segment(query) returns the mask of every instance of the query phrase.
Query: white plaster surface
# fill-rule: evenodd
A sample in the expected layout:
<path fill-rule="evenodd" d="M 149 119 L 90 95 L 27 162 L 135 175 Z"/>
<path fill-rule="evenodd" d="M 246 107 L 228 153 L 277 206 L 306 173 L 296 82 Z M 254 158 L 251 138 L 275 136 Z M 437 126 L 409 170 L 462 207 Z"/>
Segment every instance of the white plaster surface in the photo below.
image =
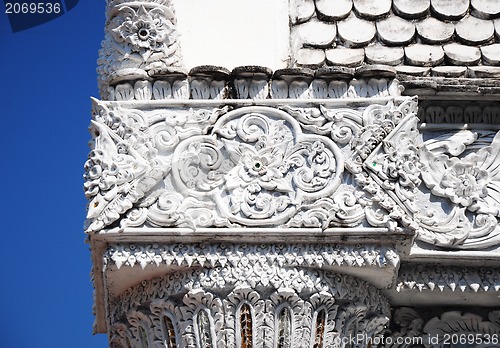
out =
<path fill-rule="evenodd" d="M 289 49 L 289 13 L 287 0 L 173 0 L 178 23 L 179 38 L 184 64 L 187 69 L 201 65 L 214 65 L 221 66 L 231 69 L 237 66 L 246 65 L 259 65 L 268 67 L 274 70 L 286 67 Z"/>

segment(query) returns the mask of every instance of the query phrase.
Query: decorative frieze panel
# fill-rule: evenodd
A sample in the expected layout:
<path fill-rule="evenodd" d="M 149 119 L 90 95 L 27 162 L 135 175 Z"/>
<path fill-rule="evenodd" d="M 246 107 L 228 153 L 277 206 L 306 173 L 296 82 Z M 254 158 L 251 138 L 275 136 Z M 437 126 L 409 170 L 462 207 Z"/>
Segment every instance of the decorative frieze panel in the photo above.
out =
<path fill-rule="evenodd" d="M 470 292 L 500 292 L 500 271 L 498 268 L 480 267 L 444 266 L 432 264 L 419 264 L 413 265 L 403 264 L 398 273 L 395 290 L 399 292 L 402 292 L 415 290 L 419 292 L 455 292 L 459 293 Z"/>
<path fill-rule="evenodd" d="M 432 125 L 450 124 L 473 124 L 496 125 L 500 125 L 500 104 L 497 102 L 475 103 L 465 103 L 455 102 L 451 103 L 441 102 L 424 102 L 419 105 L 418 115 L 420 122 Z"/>
<path fill-rule="evenodd" d="M 418 240 L 443 247 L 466 249 L 482 249 L 498 245 L 500 238 L 498 222 L 500 208 L 498 163 L 499 135 L 492 130 L 454 130 L 449 126 L 440 131 L 436 126 L 419 131 L 416 99 L 401 98 L 375 98 L 369 103 L 362 101 L 349 108 L 335 100 L 315 105 L 295 103 L 264 106 L 247 106 L 241 101 L 235 104 L 191 102 L 189 109 L 173 103 L 166 108 L 94 101 L 91 150 L 86 166 L 85 191 L 90 201 L 86 226 L 89 233 L 114 232 L 136 227 L 238 227 L 242 226 L 295 228 L 372 227 L 416 233 Z M 481 113 L 489 112 L 492 106 L 484 106 Z M 448 114 L 455 108 L 448 105 Z"/>
<path fill-rule="evenodd" d="M 134 245 L 117 244 L 109 247 L 104 256 L 106 263 L 113 264 L 119 269 L 124 266 L 129 267 L 139 266 L 143 269 L 150 265 L 158 266 L 162 265 L 184 267 L 223 267 L 228 264 L 235 268 L 262 267 L 276 264 L 282 267 L 303 266 L 318 268 L 333 266 L 352 267 L 395 268 L 399 267 L 399 256 L 394 248 L 375 245 L 366 245 L 350 246 L 314 244 L 272 245 L 265 244 L 259 245 L 221 244 L 210 245 L 204 244 Z"/>
<path fill-rule="evenodd" d="M 90 200 L 87 227 L 88 232 L 96 232 L 116 226 L 115 221 L 119 222 L 119 228 L 146 226 L 166 227 L 255 226 L 310 227 L 353 226 L 363 224 L 365 207 L 371 204 L 370 198 L 360 199 L 349 179 L 350 174 L 344 173 L 344 162 L 353 162 L 347 166 L 351 173 L 359 176 L 367 166 L 363 164 L 370 152 L 392 132 L 391 139 L 398 123 L 415 124 L 416 102 L 410 98 L 379 105 L 352 109 L 321 106 L 302 108 L 285 107 L 281 110 L 270 107 L 247 107 L 228 112 L 229 107 L 152 110 L 120 107 L 119 104 L 95 102 L 91 128 L 93 149 L 86 164 L 85 187 L 87 196 Z M 389 225 L 387 220 L 374 223 L 376 227 Z M 395 204 L 383 203 L 389 209 L 395 208 Z M 415 135 L 402 132 L 411 137 Z"/>
<path fill-rule="evenodd" d="M 112 304 L 114 323 L 111 332 L 111 347 L 171 347 L 171 342 L 175 342 L 176 347 L 308 347 L 321 342 L 317 347 L 344 347 L 347 340 L 358 335 L 370 338 L 380 337 L 387 327 L 389 310 L 386 300 L 370 285 L 352 277 L 303 269 L 286 269 L 273 266 L 278 271 L 274 280 L 268 283 L 249 283 L 242 273 L 239 285 L 235 285 L 234 280 L 226 274 L 223 268 L 208 270 L 171 274 L 144 282 L 140 285 L 130 289 Z"/>
<path fill-rule="evenodd" d="M 231 221 L 245 225 L 272 226 L 288 221 L 294 214 L 298 207 L 309 201 L 330 195 L 339 187 L 343 170 L 343 158 L 339 148 L 327 137 L 303 135 L 299 125 L 289 114 L 273 109 L 255 107 L 251 109 L 239 109 L 221 118 L 215 126 L 215 136 L 199 136 L 180 143 L 174 151 L 172 167 L 173 182 L 180 192 L 201 199 L 208 197 L 215 202 L 220 213 Z"/>

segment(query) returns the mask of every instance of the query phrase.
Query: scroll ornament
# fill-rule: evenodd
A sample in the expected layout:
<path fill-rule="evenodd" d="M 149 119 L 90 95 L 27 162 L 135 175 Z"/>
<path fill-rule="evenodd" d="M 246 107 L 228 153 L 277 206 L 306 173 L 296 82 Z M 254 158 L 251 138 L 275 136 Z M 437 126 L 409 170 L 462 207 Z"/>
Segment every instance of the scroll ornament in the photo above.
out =
<path fill-rule="evenodd" d="M 466 130 L 452 133 L 445 133 L 431 140 L 426 141 L 420 149 L 420 155 L 423 166 L 422 180 L 433 195 L 444 198 L 448 204 L 448 212 L 436 207 L 429 206 L 428 210 L 419 214 L 422 228 L 420 238 L 425 241 L 440 245 L 451 245 L 460 248 L 478 249 L 497 245 L 500 241 L 500 228 L 498 222 L 500 215 L 500 134 L 489 131 L 475 132 Z"/>
<path fill-rule="evenodd" d="M 197 197 L 212 196 L 223 216 L 233 221 L 247 225 L 275 225 L 288 221 L 294 214 L 298 207 L 306 201 L 331 195 L 339 185 L 343 167 L 343 158 L 338 147 L 328 138 L 303 134 L 298 123 L 286 113 L 275 110 L 255 107 L 250 110 L 240 109 L 220 119 L 215 126 L 212 136 L 194 137 L 180 144 L 174 153 L 173 170 L 174 180 L 182 192 Z"/>
<path fill-rule="evenodd" d="M 424 141 L 417 127 L 416 100 L 408 99 L 360 108 L 331 108 L 324 106 L 295 108 L 286 105 L 280 109 L 260 106 L 241 107 L 231 111 L 229 106 L 210 109 L 201 107 L 150 110 L 122 107 L 119 103 L 95 102 L 91 130 L 93 135 L 92 150 L 86 163 L 85 190 L 90 202 L 86 226 L 88 232 L 122 231 L 128 227 L 232 227 L 245 226 L 268 227 L 308 227 L 315 228 L 372 226 L 414 233 L 419 241 L 448 248 L 478 249 L 496 246 L 500 239 L 498 224 L 500 202 L 499 191 L 500 136 L 492 131 L 448 131 Z"/>

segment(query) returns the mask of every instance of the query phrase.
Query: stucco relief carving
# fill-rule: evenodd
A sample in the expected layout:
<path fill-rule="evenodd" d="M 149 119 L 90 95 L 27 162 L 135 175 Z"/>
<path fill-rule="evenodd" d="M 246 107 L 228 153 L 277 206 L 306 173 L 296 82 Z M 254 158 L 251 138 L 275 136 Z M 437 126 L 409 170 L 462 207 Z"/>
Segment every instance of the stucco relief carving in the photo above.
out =
<path fill-rule="evenodd" d="M 111 99 L 110 93 L 118 95 L 125 93 L 127 89 L 120 88 L 108 90 L 110 84 L 124 80 L 131 81 L 141 79 L 140 83 L 148 84 L 149 73 L 170 67 L 181 67 L 180 56 L 180 50 L 178 46 L 175 15 L 170 0 L 154 1 L 143 0 L 139 1 L 109 1 L 107 12 L 106 34 L 100 52 L 98 73 L 100 77 L 99 81 L 100 93 L 104 98 Z M 122 100 L 133 99 L 135 95 L 131 95 Z M 144 96 L 137 95 L 136 99 L 142 100 Z"/>
<path fill-rule="evenodd" d="M 278 341 L 287 343 L 287 347 L 301 347 L 314 345 L 315 333 L 321 332 L 323 346 L 334 347 L 344 347 L 342 337 L 354 336 L 362 333 L 364 337 L 380 337 L 388 322 L 389 307 L 385 298 L 372 286 L 356 278 L 318 271 L 287 269 L 271 266 L 280 270 L 270 283 L 249 284 L 242 273 L 238 286 L 223 268 L 208 269 L 171 274 L 144 282 L 140 285 L 130 289 L 113 304 L 114 323 L 111 333 L 112 347 L 164 346 L 165 341 L 171 340 L 171 335 L 175 336 L 176 347 L 240 347 L 242 336 L 241 308 L 245 304 L 250 309 L 251 339 L 254 347 L 275 347 Z M 325 315 L 324 330 L 317 331 L 317 314 L 323 310 Z M 172 328 L 167 331 L 167 323 Z M 288 312 L 285 316 L 279 315 Z"/>
<path fill-rule="evenodd" d="M 298 108 L 284 107 L 283 111 L 269 107 L 254 107 L 240 108 L 228 113 L 228 107 L 210 109 L 170 110 L 152 111 L 121 107 L 113 103 L 95 102 L 91 130 L 93 136 L 92 149 L 86 164 L 85 189 L 90 202 L 86 230 L 93 233 L 104 229 L 143 226 L 182 226 L 186 227 L 237 226 L 329 227 L 334 226 L 358 226 L 364 223 L 366 208 L 372 200 L 362 196 L 353 184 L 349 174 L 344 172 L 344 161 L 350 162 L 349 171 L 356 176 L 365 172 L 361 158 L 392 132 L 395 126 L 408 117 L 414 118 L 413 100 L 409 99 L 401 103 L 361 107 L 354 110 L 343 108 Z M 383 222 L 371 225 L 377 226 L 388 225 Z"/>
<path fill-rule="evenodd" d="M 289 227 L 356 227 L 369 226 L 414 232 L 420 241 L 443 247 L 469 249 L 480 249 L 498 245 L 500 238 L 498 223 L 500 208 L 499 166 L 500 136 L 494 131 L 438 131 L 429 141 L 426 134 L 418 130 L 417 102 L 410 98 L 399 98 L 350 108 L 322 105 L 297 107 L 290 105 L 238 107 L 221 106 L 212 108 L 197 106 L 187 109 L 175 108 L 151 110 L 144 107 L 123 107 L 118 103 L 94 102 L 91 150 L 86 166 L 85 188 L 89 203 L 87 223 L 87 232 L 120 231 L 128 227 L 227 227 L 250 226 Z"/>
<path fill-rule="evenodd" d="M 500 271 L 498 268 L 478 267 L 443 266 L 434 264 L 423 264 L 413 265 L 403 264 L 398 273 L 398 277 L 395 288 L 398 292 L 412 291 L 425 292 L 463 292 L 471 292 L 475 293 L 480 292 L 500 292 Z"/>
<path fill-rule="evenodd" d="M 422 240 L 441 245 L 455 245 L 462 248 L 483 248 L 499 244 L 500 238 L 500 228 L 498 222 L 500 210 L 500 133 L 489 131 L 475 132 L 464 130 L 465 131 L 447 132 L 424 142 L 420 148 L 420 156 L 423 167 L 422 180 L 433 195 L 445 198 L 450 207 L 445 214 L 440 213 L 440 209 L 428 206 L 427 211 L 423 211 L 418 215 L 422 229 L 420 235 Z"/>
<path fill-rule="evenodd" d="M 413 308 L 405 307 L 401 307 L 396 310 L 394 314 L 393 321 L 397 328 L 386 342 L 392 342 L 389 344 L 385 344 L 384 347 L 395 347 L 394 342 L 405 342 L 397 346 L 411 348 L 424 347 L 428 348 L 453 346 L 454 347 L 464 347 L 468 348 L 479 347 L 491 348 L 496 347 L 500 344 L 500 311 L 491 311 L 484 316 L 476 314 L 458 311 L 445 311 L 435 316 L 427 317 L 422 315 Z"/>
<path fill-rule="evenodd" d="M 208 245 L 204 244 L 136 245 L 121 245 L 110 245 L 104 256 L 109 264 L 113 264 L 118 268 L 139 266 L 143 269 L 150 265 L 158 266 L 163 265 L 189 267 L 212 267 L 230 265 L 243 268 L 259 267 L 276 264 L 282 267 L 299 266 L 315 267 L 320 268 L 331 266 L 355 267 L 394 268 L 399 267 L 399 256 L 394 248 L 375 245 L 350 246 L 310 244 L 278 245 L 257 245 L 223 244 Z"/>
<path fill-rule="evenodd" d="M 365 207 L 365 211 L 368 222 L 373 226 L 382 226 L 392 229 L 403 227 L 415 230 L 418 226 L 413 219 L 413 213 L 417 210 L 416 203 L 416 189 L 420 183 L 418 155 L 416 149 L 418 138 L 416 111 L 416 102 L 407 100 L 397 108 L 393 108 L 389 105 L 385 106 L 370 106 L 373 116 L 359 131 L 351 141 L 354 154 L 348 168 L 354 175 L 357 184 L 365 193 L 358 199 Z"/>

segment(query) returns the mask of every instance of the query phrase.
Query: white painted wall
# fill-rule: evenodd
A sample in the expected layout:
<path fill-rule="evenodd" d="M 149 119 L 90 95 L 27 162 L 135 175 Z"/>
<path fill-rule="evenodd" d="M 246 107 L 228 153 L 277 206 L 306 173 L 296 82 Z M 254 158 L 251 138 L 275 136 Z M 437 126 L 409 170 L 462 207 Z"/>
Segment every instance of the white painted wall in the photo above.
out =
<path fill-rule="evenodd" d="M 184 64 L 187 69 L 201 65 L 217 65 L 231 69 L 236 66 L 247 65 L 259 65 L 268 67 L 274 70 L 286 67 L 289 49 L 289 33 L 288 0 L 173 0 L 178 22 L 179 37 Z"/>

